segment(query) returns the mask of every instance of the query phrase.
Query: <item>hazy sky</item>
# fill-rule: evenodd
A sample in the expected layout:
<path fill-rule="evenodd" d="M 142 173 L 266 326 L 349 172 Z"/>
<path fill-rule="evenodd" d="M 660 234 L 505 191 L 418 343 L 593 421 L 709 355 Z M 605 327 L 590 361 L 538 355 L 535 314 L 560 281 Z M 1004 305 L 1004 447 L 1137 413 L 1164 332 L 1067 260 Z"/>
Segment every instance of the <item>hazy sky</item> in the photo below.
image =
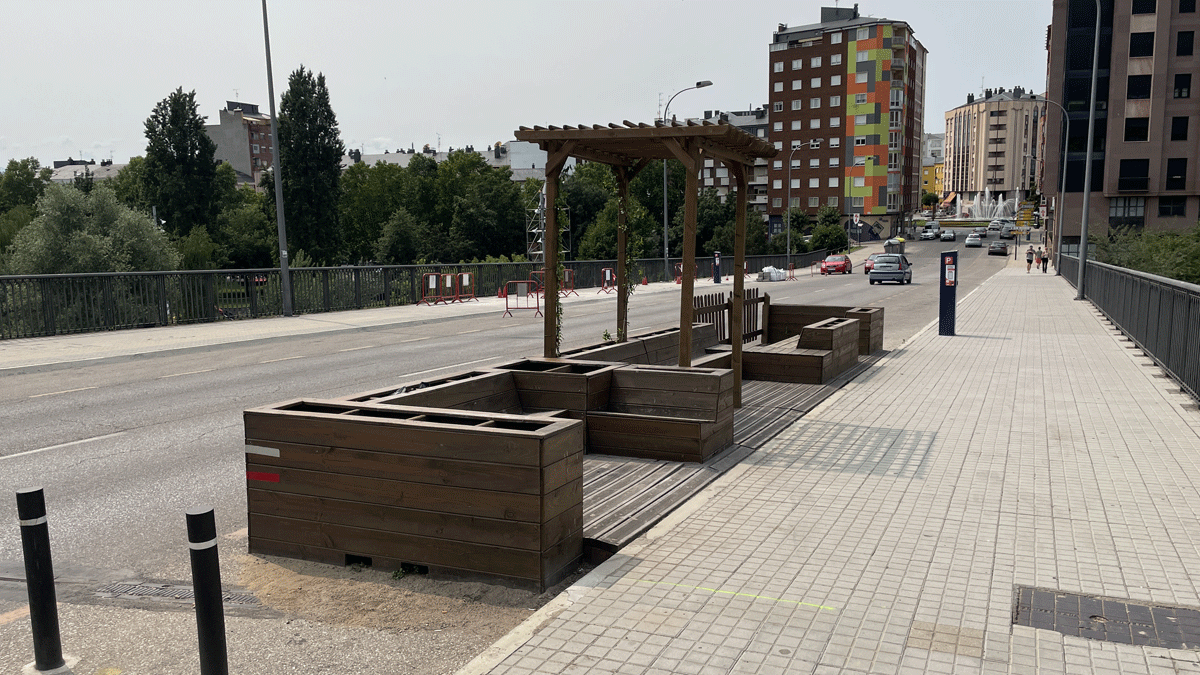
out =
<path fill-rule="evenodd" d="M 288 75 L 300 65 L 325 75 L 345 144 L 369 153 L 428 144 L 445 149 L 511 140 L 518 126 L 651 122 L 671 94 L 706 78 L 715 86 L 681 94 L 671 106 L 678 117 L 698 117 L 706 110 L 747 110 L 768 102 L 768 46 L 779 23 L 797 26 L 820 22 L 820 7 L 834 4 L 833 0 L 702 1 L 690 0 L 450 0 L 411 2 L 396 0 L 268 0 L 276 100 L 287 87 Z M 0 82 L 0 166 L 10 158 L 36 157 L 44 164 L 69 157 L 123 162 L 144 152 L 143 124 L 155 104 L 179 86 L 197 93 L 201 113 L 214 122 L 227 99 L 255 103 L 268 110 L 261 0 L 209 0 L 189 3 L 140 0 L 5 0 L 0 56 L 5 76 Z M 1046 30 L 1051 18 L 1051 0 L 859 0 L 860 14 L 908 22 L 928 51 L 925 131 L 942 132 L 944 111 L 965 103 L 966 94 L 988 88 L 1021 86 L 1040 92 L 1046 80 Z"/>

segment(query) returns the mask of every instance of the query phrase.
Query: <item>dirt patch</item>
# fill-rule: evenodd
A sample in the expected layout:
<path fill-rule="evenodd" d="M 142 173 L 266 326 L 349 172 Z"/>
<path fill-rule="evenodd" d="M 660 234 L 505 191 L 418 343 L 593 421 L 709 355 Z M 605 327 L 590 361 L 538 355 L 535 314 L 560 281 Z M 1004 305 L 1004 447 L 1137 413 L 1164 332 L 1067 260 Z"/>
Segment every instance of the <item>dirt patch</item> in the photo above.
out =
<path fill-rule="evenodd" d="M 263 605 L 293 617 L 319 622 L 407 633 L 459 629 L 486 638 L 489 645 L 514 628 L 591 568 L 583 567 L 561 583 L 541 594 L 490 583 L 438 579 L 418 574 L 399 575 L 357 566 L 339 567 L 310 562 L 265 556 L 241 555 L 239 559 L 239 585 L 253 593 Z"/>

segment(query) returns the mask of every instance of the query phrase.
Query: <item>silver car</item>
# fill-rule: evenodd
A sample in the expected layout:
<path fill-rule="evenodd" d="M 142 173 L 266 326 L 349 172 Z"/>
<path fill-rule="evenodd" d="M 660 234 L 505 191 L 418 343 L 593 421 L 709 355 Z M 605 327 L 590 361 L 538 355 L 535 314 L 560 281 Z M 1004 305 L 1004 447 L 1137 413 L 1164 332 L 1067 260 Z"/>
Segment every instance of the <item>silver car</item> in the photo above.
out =
<path fill-rule="evenodd" d="M 885 281 L 894 281 L 901 284 L 912 283 L 912 273 L 911 264 L 903 254 L 883 254 L 875 259 L 874 267 L 868 274 L 869 283 L 873 285 Z"/>
<path fill-rule="evenodd" d="M 951 229 L 945 229 L 940 236 L 940 241 L 956 241 L 956 234 L 955 230 Z"/>

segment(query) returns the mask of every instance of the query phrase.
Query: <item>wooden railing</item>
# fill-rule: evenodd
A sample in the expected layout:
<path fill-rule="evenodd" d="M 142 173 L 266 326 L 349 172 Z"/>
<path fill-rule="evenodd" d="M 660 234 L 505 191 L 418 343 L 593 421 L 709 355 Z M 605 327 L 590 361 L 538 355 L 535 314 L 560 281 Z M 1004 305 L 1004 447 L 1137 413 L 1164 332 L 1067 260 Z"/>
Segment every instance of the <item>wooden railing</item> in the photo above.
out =
<path fill-rule="evenodd" d="M 694 296 L 693 303 L 693 321 L 697 323 L 711 323 L 716 326 L 719 341 L 726 344 L 731 343 L 733 302 L 732 293 L 719 292 Z M 758 288 L 745 289 L 745 296 L 743 302 L 742 341 L 745 345 L 766 334 L 766 317 L 768 313 L 770 298 L 769 294 L 761 294 Z"/>

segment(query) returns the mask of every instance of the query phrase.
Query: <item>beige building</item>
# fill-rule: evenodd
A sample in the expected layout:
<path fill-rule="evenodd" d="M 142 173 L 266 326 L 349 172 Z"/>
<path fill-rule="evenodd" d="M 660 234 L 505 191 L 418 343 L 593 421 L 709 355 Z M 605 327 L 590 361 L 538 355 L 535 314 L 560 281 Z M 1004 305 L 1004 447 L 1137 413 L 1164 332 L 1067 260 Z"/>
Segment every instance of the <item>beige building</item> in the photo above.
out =
<path fill-rule="evenodd" d="M 1038 142 L 1047 104 L 1034 100 L 1029 92 L 1018 87 L 1011 90 L 986 90 L 980 99 L 969 93 L 965 104 L 945 113 L 945 152 L 943 188 L 947 193 L 954 193 L 964 202 L 973 202 L 982 196 L 1018 202 L 1037 187 Z"/>
<path fill-rule="evenodd" d="M 271 139 L 270 116 L 259 112 L 257 104 L 228 101 L 226 108 L 219 111 L 218 123 L 206 125 L 205 130 L 216 145 L 216 160 L 228 162 L 239 175 L 239 182 L 250 182 L 257 187 L 263 172 L 270 167 L 273 161 L 273 143 Z"/>

